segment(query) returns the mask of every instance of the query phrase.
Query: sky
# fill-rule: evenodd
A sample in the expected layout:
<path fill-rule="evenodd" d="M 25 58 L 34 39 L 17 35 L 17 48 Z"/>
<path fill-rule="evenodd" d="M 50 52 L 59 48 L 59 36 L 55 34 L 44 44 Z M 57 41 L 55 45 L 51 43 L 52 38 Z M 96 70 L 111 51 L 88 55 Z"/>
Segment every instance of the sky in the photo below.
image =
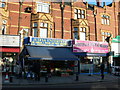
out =
<path fill-rule="evenodd" d="M 106 2 L 106 5 L 110 4 L 113 0 L 101 0 L 102 2 Z M 96 0 L 85 0 L 88 1 L 89 4 L 96 4 Z"/>

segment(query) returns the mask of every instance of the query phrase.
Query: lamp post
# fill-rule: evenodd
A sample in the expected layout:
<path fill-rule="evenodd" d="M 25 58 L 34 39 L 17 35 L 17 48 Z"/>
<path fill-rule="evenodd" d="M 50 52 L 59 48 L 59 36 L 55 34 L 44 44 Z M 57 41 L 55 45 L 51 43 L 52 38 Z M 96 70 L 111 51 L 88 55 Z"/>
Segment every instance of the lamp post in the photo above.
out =
<path fill-rule="evenodd" d="M 110 66 L 109 57 L 111 53 L 111 49 L 110 40 L 111 36 L 112 35 L 108 36 L 105 40 L 107 43 L 108 41 L 109 51 L 107 58 L 108 59 L 107 62 L 107 72 L 110 73 Z"/>

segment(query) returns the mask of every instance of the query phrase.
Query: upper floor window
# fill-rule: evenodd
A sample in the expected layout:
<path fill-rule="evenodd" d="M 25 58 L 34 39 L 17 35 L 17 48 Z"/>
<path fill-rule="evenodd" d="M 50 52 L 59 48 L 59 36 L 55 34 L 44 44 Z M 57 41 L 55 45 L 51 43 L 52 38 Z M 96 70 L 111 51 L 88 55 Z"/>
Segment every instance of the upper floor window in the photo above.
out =
<path fill-rule="evenodd" d="M 84 27 L 80 27 L 80 29 L 77 28 L 79 27 L 74 27 L 74 29 L 73 33 L 74 39 L 85 40 L 86 40 L 86 28 Z"/>
<path fill-rule="evenodd" d="M 47 38 L 48 36 L 48 23 L 41 22 L 40 25 L 40 37 L 43 38 Z"/>
<path fill-rule="evenodd" d="M 6 0 L 0 0 L 0 7 L 5 8 L 6 4 Z"/>
<path fill-rule="evenodd" d="M 33 25 L 33 27 L 38 27 L 38 23 L 36 22 L 34 22 Z"/>
<path fill-rule="evenodd" d="M 110 16 L 106 15 L 101 15 L 102 19 L 102 24 L 109 25 L 110 25 Z"/>
<path fill-rule="evenodd" d="M 74 18 L 77 19 L 81 19 L 79 18 L 84 19 L 85 17 L 85 10 L 79 9 L 74 9 Z"/>
<path fill-rule="evenodd" d="M 80 36 L 80 40 L 86 40 L 86 28 L 84 27 L 80 27 L 80 34 L 79 32 Z"/>
<path fill-rule="evenodd" d="M 48 23 L 45 23 L 41 22 L 40 24 L 40 28 L 41 27 L 47 28 L 48 27 Z"/>
<path fill-rule="evenodd" d="M 102 41 L 105 42 L 106 42 L 105 39 L 110 36 L 111 36 L 111 33 L 107 32 L 102 32 Z"/>
<path fill-rule="evenodd" d="M 74 38 L 75 39 L 79 39 L 78 34 L 78 27 L 74 27 L 74 36 L 73 34 Z"/>
<path fill-rule="evenodd" d="M 50 12 L 50 5 L 47 3 L 38 2 L 37 5 L 37 12 L 48 13 Z"/>
<path fill-rule="evenodd" d="M 38 28 L 33 28 L 33 35 L 34 37 L 38 37 Z"/>

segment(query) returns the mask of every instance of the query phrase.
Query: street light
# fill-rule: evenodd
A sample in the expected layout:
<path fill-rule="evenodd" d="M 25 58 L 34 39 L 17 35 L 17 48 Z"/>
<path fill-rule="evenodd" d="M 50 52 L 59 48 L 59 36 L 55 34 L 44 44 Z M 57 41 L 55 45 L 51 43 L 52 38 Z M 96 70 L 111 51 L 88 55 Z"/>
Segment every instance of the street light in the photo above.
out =
<path fill-rule="evenodd" d="M 109 36 L 104 40 L 108 43 L 109 47 L 109 52 L 107 56 L 107 60 L 108 58 L 107 63 L 107 72 L 110 73 L 110 68 L 109 57 L 111 53 L 111 48 L 110 41 L 111 35 Z"/>

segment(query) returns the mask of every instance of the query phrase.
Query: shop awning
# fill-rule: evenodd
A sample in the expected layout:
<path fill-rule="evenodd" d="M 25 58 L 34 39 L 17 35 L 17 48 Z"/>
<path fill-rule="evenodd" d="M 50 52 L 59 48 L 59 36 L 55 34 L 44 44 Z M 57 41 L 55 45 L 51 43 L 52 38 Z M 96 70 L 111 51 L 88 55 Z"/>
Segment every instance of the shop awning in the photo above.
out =
<path fill-rule="evenodd" d="M 28 52 L 29 56 L 28 58 L 27 56 L 28 60 L 80 60 L 72 53 L 71 49 L 70 49 L 66 47 L 45 47 L 31 46 L 26 46 L 27 54 Z"/>
<path fill-rule="evenodd" d="M 86 56 L 93 57 L 104 57 L 108 56 L 108 53 L 88 53 L 84 52 L 82 53 L 74 53 L 74 55 L 83 56 L 81 57 L 85 56 L 84 57 Z"/>
<path fill-rule="evenodd" d="M 115 55 L 112 57 L 120 57 L 120 55 Z"/>
<path fill-rule="evenodd" d="M 6 47 L 8 48 L 4 47 L 0 47 L 0 52 L 15 52 L 19 53 L 20 52 L 20 48 L 14 47 L 16 48 L 10 47 L 12 48 L 8 47 L 10 48 Z"/>

